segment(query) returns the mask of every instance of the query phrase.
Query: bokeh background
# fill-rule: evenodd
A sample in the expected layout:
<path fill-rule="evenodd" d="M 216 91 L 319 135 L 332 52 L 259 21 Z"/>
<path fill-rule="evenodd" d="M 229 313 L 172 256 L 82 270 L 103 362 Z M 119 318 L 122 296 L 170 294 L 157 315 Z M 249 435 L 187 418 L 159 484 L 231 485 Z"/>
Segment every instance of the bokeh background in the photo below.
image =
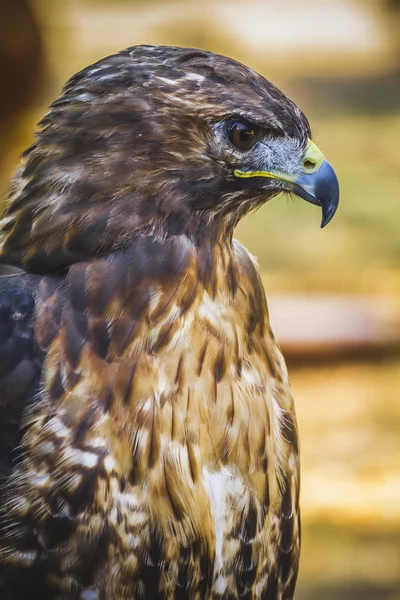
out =
<path fill-rule="evenodd" d="M 341 203 L 336 217 L 325 230 L 319 229 L 320 211 L 301 201 L 279 197 L 241 223 L 236 236 L 258 257 L 270 303 L 271 317 L 289 365 L 301 429 L 303 545 L 297 600 L 400 600 L 400 115 L 400 1 L 394 0 L 136 0 L 0 0 L 0 194 L 3 199 L 20 152 L 32 142 L 35 125 L 68 77 L 86 65 L 127 46 L 142 43 L 179 45 L 204 48 L 232 56 L 264 74 L 296 101 L 311 120 L 314 139 L 337 170 L 341 185 Z"/>

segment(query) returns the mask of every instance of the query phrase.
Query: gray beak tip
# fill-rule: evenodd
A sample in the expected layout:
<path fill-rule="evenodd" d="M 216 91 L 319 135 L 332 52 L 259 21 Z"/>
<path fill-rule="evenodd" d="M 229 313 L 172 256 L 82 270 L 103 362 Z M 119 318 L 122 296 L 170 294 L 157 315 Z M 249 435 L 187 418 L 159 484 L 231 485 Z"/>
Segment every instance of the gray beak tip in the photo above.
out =
<path fill-rule="evenodd" d="M 294 187 L 294 192 L 302 198 L 313 204 L 321 206 L 322 210 L 322 215 L 321 228 L 325 227 L 332 219 L 336 212 L 339 202 L 339 183 L 335 171 L 325 159 L 320 168 L 314 173 L 302 175 L 297 181 Z"/>

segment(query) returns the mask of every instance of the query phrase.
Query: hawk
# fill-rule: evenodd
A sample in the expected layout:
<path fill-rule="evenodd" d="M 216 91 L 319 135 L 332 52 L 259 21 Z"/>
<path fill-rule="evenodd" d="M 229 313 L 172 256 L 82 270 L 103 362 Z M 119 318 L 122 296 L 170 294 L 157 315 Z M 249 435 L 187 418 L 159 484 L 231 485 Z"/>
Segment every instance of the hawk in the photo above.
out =
<path fill-rule="evenodd" d="M 294 593 L 300 549 L 298 432 L 286 367 L 270 326 L 265 294 L 254 258 L 232 236 L 240 218 L 281 192 L 292 193 L 322 207 L 322 226 L 332 218 L 338 205 L 338 184 L 334 171 L 310 137 L 310 127 L 304 114 L 280 91 L 256 72 L 226 57 L 196 49 L 138 46 L 106 58 L 72 77 L 39 125 L 35 143 L 23 154 L 23 162 L 12 183 L 7 207 L 0 225 L 0 261 L 19 270 L 0 279 L 0 599 L 167 600 L 239 599 L 290 600 Z"/>

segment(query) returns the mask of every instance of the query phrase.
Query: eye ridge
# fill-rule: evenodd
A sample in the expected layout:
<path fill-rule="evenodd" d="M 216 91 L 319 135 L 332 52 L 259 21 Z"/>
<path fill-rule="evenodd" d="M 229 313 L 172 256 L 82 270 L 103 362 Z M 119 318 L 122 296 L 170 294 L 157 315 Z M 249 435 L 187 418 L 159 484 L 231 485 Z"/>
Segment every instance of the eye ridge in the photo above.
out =
<path fill-rule="evenodd" d="M 259 128 L 243 120 L 237 119 L 229 123 L 227 131 L 229 139 L 234 146 L 238 149 L 244 151 L 251 149 L 257 141 L 259 136 Z"/>

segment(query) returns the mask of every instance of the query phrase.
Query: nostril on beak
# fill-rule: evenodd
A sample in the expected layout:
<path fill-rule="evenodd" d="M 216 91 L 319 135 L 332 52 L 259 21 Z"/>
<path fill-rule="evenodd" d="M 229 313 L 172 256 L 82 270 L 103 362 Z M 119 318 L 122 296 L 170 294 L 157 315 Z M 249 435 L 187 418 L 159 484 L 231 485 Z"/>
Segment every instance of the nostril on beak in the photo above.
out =
<path fill-rule="evenodd" d="M 311 171 L 315 169 L 316 167 L 316 162 L 308 158 L 307 159 L 303 161 L 303 165 L 306 171 Z"/>

